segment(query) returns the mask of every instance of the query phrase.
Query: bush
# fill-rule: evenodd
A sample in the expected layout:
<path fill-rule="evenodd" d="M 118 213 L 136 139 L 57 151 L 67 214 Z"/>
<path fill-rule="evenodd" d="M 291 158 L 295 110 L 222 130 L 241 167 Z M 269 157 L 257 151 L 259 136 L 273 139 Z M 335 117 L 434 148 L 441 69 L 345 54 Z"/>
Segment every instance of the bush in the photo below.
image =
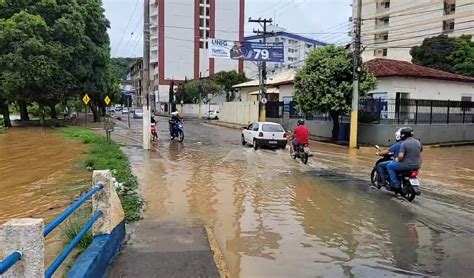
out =
<path fill-rule="evenodd" d="M 64 245 L 69 244 L 80 232 L 91 217 L 92 210 L 91 206 L 87 206 L 82 209 L 77 211 L 73 216 L 67 219 L 61 227 L 61 230 L 63 238 Z M 93 235 L 90 229 L 80 241 L 76 247 L 83 251 L 92 243 L 93 239 Z"/>
<path fill-rule="evenodd" d="M 138 183 L 129 166 L 128 159 L 122 152 L 117 144 L 113 142 L 108 143 L 106 138 L 88 129 L 76 127 L 60 128 L 61 133 L 68 137 L 81 140 L 83 144 L 88 144 L 88 157 L 84 162 L 83 167 L 87 169 L 100 170 L 104 170 L 108 169 L 113 170 L 114 176 L 119 183 L 123 184 L 123 189 L 118 193 L 121 200 L 127 222 L 139 221 L 141 209 L 143 204 L 136 191 L 138 187 Z"/>

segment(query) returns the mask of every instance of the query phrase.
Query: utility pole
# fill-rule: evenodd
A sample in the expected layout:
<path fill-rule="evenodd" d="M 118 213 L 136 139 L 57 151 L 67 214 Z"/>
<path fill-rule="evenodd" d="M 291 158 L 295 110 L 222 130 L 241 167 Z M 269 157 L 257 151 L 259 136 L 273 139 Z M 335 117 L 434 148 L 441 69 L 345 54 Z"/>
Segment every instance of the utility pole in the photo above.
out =
<path fill-rule="evenodd" d="M 144 0 L 144 10 L 143 45 L 143 84 L 142 94 L 143 116 L 143 150 L 150 150 L 150 141 L 151 133 L 150 126 L 151 122 L 150 105 L 150 75 L 149 71 L 150 61 L 150 0 Z"/>
<path fill-rule="evenodd" d="M 361 68 L 361 39 L 362 7 L 362 0 L 354 0 L 356 7 L 356 15 L 353 19 L 354 27 L 354 38 L 353 73 L 353 82 L 352 105 L 351 115 L 350 134 L 350 148 L 357 148 L 358 122 L 359 94 L 359 80 Z"/>
<path fill-rule="evenodd" d="M 266 101 L 266 81 L 267 75 L 266 66 L 266 62 L 261 62 L 259 69 L 259 85 L 260 89 L 259 114 L 259 121 L 264 122 L 266 119 L 266 108 L 265 104 L 263 100 L 264 98 Z M 273 35 L 273 32 L 267 32 L 267 24 L 273 22 L 272 18 L 268 19 L 255 19 L 249 18 L 248 22 L 253 23 L 258 23 L 262 25 L 263 31 L 259 30 L 255 30 L 252 32 L 262 36 L 262 43 L 266 44 L 267 35 Z"/>

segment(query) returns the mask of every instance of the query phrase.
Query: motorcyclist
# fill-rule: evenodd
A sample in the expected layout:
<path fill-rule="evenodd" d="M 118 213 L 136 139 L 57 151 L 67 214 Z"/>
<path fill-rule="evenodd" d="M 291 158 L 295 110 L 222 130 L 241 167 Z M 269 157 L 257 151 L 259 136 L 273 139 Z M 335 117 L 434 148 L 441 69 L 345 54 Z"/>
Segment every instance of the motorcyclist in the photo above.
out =
<path fill-rule="evenodd" d="M 309 129 L 304 126 L 305 122 L 304 119 L 299 119 L 297 125 L 298 125 L 294 130 L 292 134 L 293 136 L 291 152 L 292 153 L 301 145 L 308 144 L 309 136 Z"/>
<path fill-rule="evenodd" d="M 401 129 L 400 129 L 396 131 L 395 136 L 396 143 L 394 144 L 389 148 L 383 151 L 377 153 L 377 155 L 381 156 L 385 156 L 391 154 L 395 160 L 396 157 L 398 157 L 399 151 L 401 145 L 400 140 L 401 142 Z M 386 161 L 379 163 L 377 166 L 377 171 L 379 180 L 378 180 L 381 184 L 385 184 L 387 180 L 386 173 L 387 165 L 392 161 Z"/>
<path fill-rule="evenodd" d="M 422 163 L 421 153 L 422 151 L 422 145 L 420 141 L 413 138 L 414 131 L 411 127 L 405 127 L 400 130 L 402 142 L 400 148 L 398 156 L 386 166 L 390 177 L 391 185 L 394 188 L 400 188 L 400 182 L 397 177 L 397 172 L 415 170 L 419 169 Z"/>
<path fill-rule="evenodd" d="M 169 121 L 169 126 L 171 134 L 172 133 L 174 125 L 175 125 L 180 122 L 182 122 L 182 120 L 181 116 L 180 116 L 178 111 L 176 111 L 171 113 L 171 117 Z"/>

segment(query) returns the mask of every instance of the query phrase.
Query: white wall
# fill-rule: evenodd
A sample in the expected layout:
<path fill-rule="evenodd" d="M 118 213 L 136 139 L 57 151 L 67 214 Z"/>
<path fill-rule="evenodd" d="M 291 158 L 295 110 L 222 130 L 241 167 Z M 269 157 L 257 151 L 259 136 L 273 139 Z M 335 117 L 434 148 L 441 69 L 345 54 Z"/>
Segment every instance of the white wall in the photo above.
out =
<path fill-rule="evenodd" d="M 285 85 L 279 86 L 279 100 L 280 102 L 283 101 L 283 97 L 292 97 L 294 94 L 294 85 L 292 84 L 288 85 Z"/>
<path fill-rule="evenodd" d="M 184 80 L 186 76 L 190 78 L 194 77 L 194 3 L 185 5 L 181 2 L 173 1 L 166 1 L 165 6 L 165 18 L 164 22 L 165 26 L 165 56 L 164 54 L 165 71 L 164 75 L 166 79 Z"/>
<path fill-rule="evenodd" d="M 240 7 L 240 0 L 215 0 L 215 7 L 216 5 L 215 12 L 216 17 L 215 20 L 215 38 L 226 40 L 239 41 L 239 33 L 236 31 L 239 31 Z M 238 61 L 222 59 L 215 59 L 215 72 L 222 71 L 238 70 Z M 208 55 L 206 49 L 206 58 Z"/>
<path fill-rule="evenodd" d="M 210 109 L 208 104 L 202 104 L 201 107 L 197 104 L 184 104 L 181 110 L 181 105 L 177 105 L 177 108 L 181 113 L 184 117 L 198 117 L 199 115 L 199 109 L 201 109 L 201 117 L 204 117 L 206 112 Z M 211 108 L 210 110 L 220 111 L 219 106 L 220 105 L 211 104 Z"/>
<path fill-rule="evenodd" d="M 225 102 L 221 104 L 219 108 L 220 110 L 220 120 L 224 122 L 232 123 L 237 124 L 247 125 L 258 120 L 258 116 L 259 108 L 258 102 Z"/>
<path fill-rule="evenodd" d="M 377 89 L 370 93 L 379 93 L 386 92 L 389 99 L 396 99 L 396 92 L 409 93 L 409 99 L 447 100 L 460 101 L 462 96 L 472 96 L 474 101 L 474 83 L 457 82 L 437 80 L 408 78 L 389 77 L 385 78 L 379 78 Z"/>

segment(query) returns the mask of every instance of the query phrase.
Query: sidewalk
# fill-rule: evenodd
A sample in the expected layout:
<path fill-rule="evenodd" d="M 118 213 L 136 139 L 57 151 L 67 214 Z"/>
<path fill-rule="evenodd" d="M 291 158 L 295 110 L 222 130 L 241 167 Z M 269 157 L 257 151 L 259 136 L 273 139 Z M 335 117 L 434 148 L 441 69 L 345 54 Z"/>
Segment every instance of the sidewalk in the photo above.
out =
<path fill-rule="evenodd" d="M 109 268 L 108 277 L 221 277 L 215 262 L 207 232 L 203 226 L 191 226 L 181 223 L 146 218 L 127 226 L 127 232 L 128 238 L 120 253 Z M 143 150 L 137 148 L 141 141 L 141 122 L 132 122 L 132 128 L 128 130 L 126 122 L 116 121 L 116 129 L 112 134 L 112 140 L 126 148 L 133 147 L 139 156 Z M 151 201 L 141 194 L 146 204 Z M 91 128 L 103 134 L 103 130 L 99 128 Z M 141 169 L 131 168 L 136 172 Z M 140 188 L 145 187 L 141 183 Z"/>

